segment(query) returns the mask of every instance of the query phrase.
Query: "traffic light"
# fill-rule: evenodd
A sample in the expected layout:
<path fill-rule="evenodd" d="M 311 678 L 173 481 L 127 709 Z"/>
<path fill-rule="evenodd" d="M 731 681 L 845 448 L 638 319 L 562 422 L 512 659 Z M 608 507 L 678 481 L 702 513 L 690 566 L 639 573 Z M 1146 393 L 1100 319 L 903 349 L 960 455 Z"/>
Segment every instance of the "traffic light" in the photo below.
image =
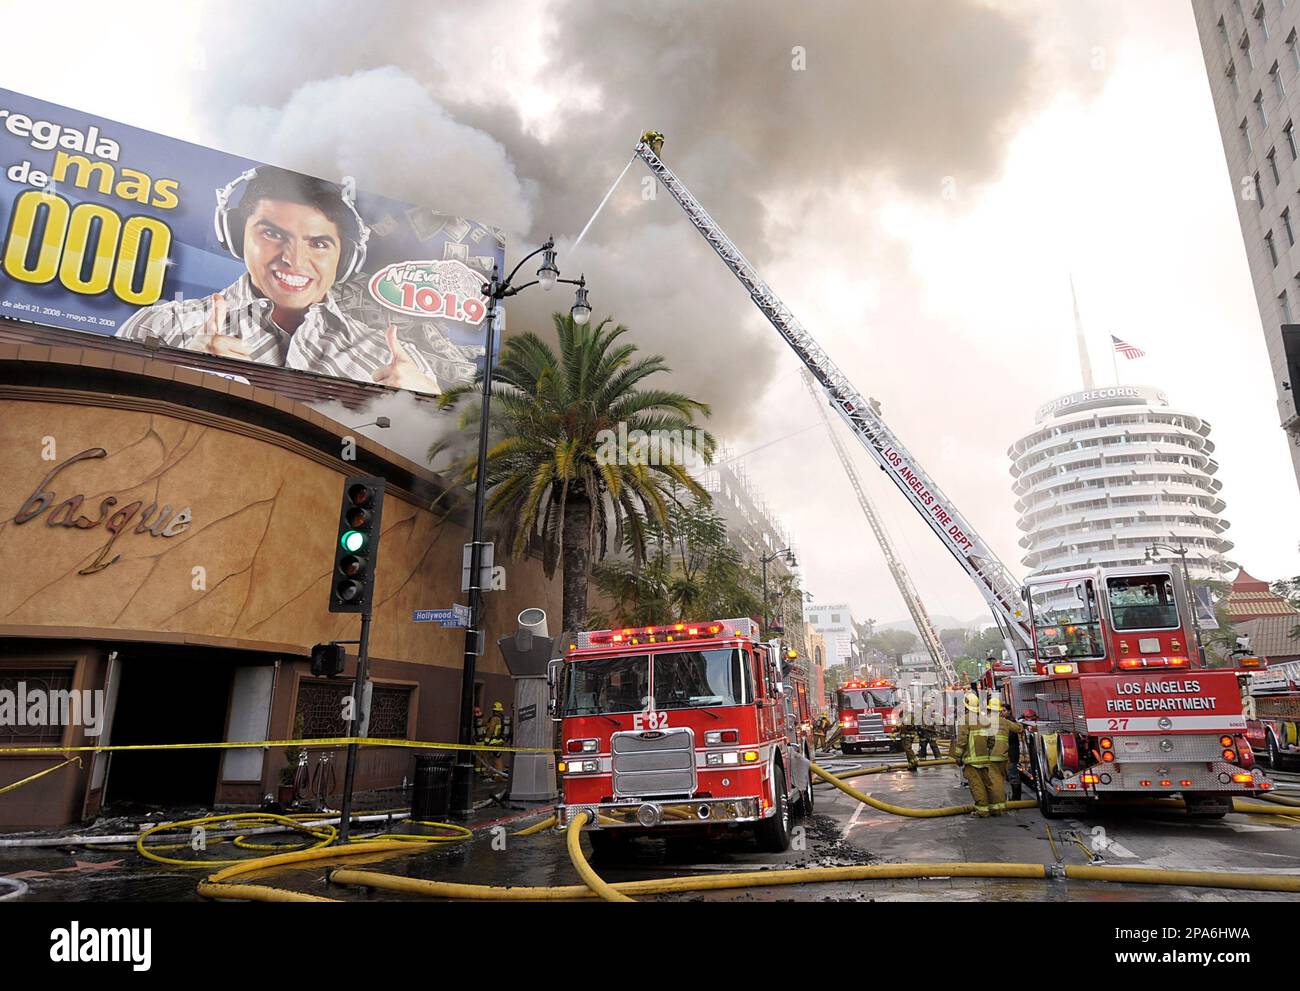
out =
<path fill-rule="evenodd" d="M 345 482 L 335 548 L 335 564 L 332 572 L 329 611 L 336 613 L 368 613 L 371 609 L 379 539 L 384 490 L 384 480 L 370 476 L 349 476 Z"/>
<path fill-rule="evenodd" d="M 311 674 L 316 677 L 331 677 L 339 675 L 343 672 L 345 661 L 345 650 L 344 645 L 334 642 L 314 645 L 311 652 Z"/>

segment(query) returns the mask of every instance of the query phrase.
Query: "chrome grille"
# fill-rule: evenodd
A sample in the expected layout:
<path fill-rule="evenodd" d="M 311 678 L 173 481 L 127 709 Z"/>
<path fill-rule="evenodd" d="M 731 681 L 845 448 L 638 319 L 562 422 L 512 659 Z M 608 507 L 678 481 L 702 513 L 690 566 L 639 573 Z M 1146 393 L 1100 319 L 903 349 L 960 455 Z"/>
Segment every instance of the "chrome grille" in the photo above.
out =
<path fill-rule="evenodd" d="M 858 735 L 866 735 L 879 736 L 884 735 L 884 725 L 883 718 L 879 713 L 871 712 L 865 712 L 858 715 Z"/>
<path fill-rule="evenodd" d="M 615 733 L 611 741 L 613 768 L 613 788 L 615 797 L 642 797 L 693 793 L 696 787 L 696 776 L 693 732 L 688 728 L 659 731 Z"/>

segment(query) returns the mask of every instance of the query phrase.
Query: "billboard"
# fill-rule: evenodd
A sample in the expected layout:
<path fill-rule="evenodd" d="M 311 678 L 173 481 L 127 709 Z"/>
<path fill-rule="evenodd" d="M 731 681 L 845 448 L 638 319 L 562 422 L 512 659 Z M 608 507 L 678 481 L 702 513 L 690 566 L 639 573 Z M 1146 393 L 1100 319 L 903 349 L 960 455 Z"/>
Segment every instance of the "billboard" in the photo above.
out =
<path fill-rule="evenodd" d="M 482 356 L 487 307 L 480 288 L 495 266 L 504 266 L 504 234 L 486 224 L 358 190 L 351 178 L 334 183 L 125 125 L 0 88 L 0 317 L 8 318 L 434 394 L 471 379 Z"/>

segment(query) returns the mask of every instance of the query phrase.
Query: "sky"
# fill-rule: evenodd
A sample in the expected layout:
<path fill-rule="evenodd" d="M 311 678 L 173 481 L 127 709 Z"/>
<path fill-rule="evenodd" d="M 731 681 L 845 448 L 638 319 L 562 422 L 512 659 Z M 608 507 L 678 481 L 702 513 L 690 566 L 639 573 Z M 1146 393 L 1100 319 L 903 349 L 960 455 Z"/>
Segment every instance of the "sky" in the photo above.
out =
<path fill-rule="evenodd" d="M 586 274 L 596 312 L 627 324 L 640 347 L 668 358 L 675 388 L 713 405 L 708 427 L 745 458 L 749 475 L 796 544 L 804 585 L 820 602 L 849 602 L 858 619 L 897 620 L 907 614 L 800 381 L 796 360 L 666 195 L 648 199 L 645 170 L 635 164 L 578 249 L 572 243 L 647 127 L 667 134 L 664 156 L 856 386 L 881 401 L 888 423 L 1016 576 L 1024 575 L 1006 448 L 1031 429 L 1040 403 L 1081 387 L 1068 279 L 1074 276 L 1098 385 L 1113 382 L 1110 334 L 1140 346 L 1148 357 L 1118 363 L 1122 383 L 1152 385 L 1212 424 L 1235 560 L 1265 579 L 1300 574 L 1300 497 L 1278 418 L 1269 366 L 1192 14 L 1186 0 L 834 0 L 797 6 L 772 0 L 633 3 L 607 0 L 327 3 L 272 6 L 239 0 L 218 4 L 134 3 L 109 20 L 91 2 L 61 5 L 58 48 L 11 44 L 0 67 L 0 86 L 163 133 L 330 178 L 354 175 L 360 187 L 505 227 L 513 259 L 555 234 L 563 276 Z M 848 445 L 931 613 L 973 619 L 986 613 L 977 590 L 852 440 Z M 378 439 L 417 452 L 437 426 L 419 421 L 414 404 L 391 401 L 396 428 Z M 561 298 L 534 292 L 511 301 L 509 328 L 544 330 Z M 0 0 L 0 21 L 10 39 L 47 36 L 49 19 L 27 4 Z"/>

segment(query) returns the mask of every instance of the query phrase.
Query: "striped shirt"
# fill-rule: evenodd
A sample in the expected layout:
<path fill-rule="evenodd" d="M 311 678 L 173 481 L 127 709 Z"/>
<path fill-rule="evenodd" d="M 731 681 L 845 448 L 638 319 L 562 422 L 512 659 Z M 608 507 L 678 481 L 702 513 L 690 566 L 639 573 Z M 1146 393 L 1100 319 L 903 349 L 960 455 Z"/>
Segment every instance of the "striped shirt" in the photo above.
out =
<path fill-rule="evenodd" d="M 227 307 L 221 333 L 241 340 L 252 361 L 369 383 L 392 359 L 384 334 L 389 323 L 396 326 L 398 339 L 419 369 L 438 383 L 439 391 L 472 379 L 475 371 L 474 350 L 457 347 L 430 321 L 415 321 L 393 313 L 391 321 L 377 306 L 361 299 L 361 287 L 338 286 L 321 301 L 308 307 L 301 324 L 292 332 L 283 330 L 272 320 L 272 302 L 257 292 L 247 272 L 220 294 Z M 215 303 L 211 295 L 192 299 L 160 303 L 137 311 L 115 332 L 117 337 L 140 341 L 156 336 L 164 346 L 187 350 L 201 350 Z M 375 327 L 351 316 L 347 311 L 366 313 Z"/>

